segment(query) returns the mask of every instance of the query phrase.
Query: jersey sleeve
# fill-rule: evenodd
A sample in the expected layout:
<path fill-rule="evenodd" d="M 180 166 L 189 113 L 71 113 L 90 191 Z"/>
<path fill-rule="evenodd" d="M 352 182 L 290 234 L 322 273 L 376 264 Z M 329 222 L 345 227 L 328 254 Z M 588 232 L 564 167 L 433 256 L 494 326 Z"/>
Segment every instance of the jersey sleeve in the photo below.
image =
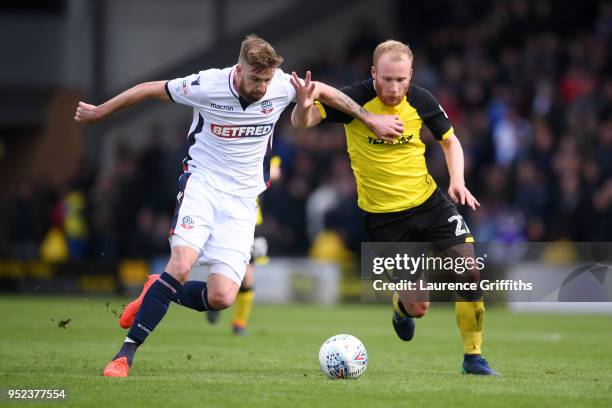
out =
<path fill-rule="evenodd" d="M 375 91 L 371 80 L 351 85 L 338 89 L 352 99 L 361 106 L 370 100 L 375 97 Z M 354 120 L 352 116 L 329 106 L 319 101 L 315 101 L 315 106 L 319 109 L 322 118 L 322 122 L 333 123 L 342 123 L 347 124 Z"/>
<path fill-rule="evenodd" d="M 442 112 L 423 121 L 430 130 L 435 138 L 439 141 L 442 141 L 447 139 L 454 134 L 454 131 L 447 117 L 446 118 L 446 113 Z"/>
<path fill-rule="evenodd" d="M 282 75 L 283 84 L 285 88 L 287 94 L 288 102 L 290 103 L 295 102 L 297 101 L 296 96 L 296 91 L 292 84 L 291 83 L 290 78 L 291 80 L 291 75 L 283 72 Z"/>
<path fill-rule="evenodd" d="M 415 109 L 435 138 L 439 141 L 445 140 L 453 134 L 453 129 L 446 113 L 433 94 L 426 89 L 415 86 L 411 86 L 409 92 L 409 102 Z"/>
<path fill-rule="evenodd" d="M 202 73 L 196 73 L 198 74 L 193 74 L 186 77 L 178 78 L 167 81 L 165 85 L 166 91 L 173 102 L 179 103 L 190 106 L 195 106 L 200 105 L 203 97 L 202 78 Z"/>

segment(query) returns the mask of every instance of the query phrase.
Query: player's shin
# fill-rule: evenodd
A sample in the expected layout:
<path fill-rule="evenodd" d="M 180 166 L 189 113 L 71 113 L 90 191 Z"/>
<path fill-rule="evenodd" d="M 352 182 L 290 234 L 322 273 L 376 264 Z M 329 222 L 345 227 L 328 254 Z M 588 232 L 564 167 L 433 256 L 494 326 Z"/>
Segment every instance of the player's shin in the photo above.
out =
<path fill-rule="evenodd" d="M 462 290 L 457 292 L 458 298 L 455 303 L 455 307 L 457 323 L 460 331 L 464 347 L 464 354 L 481 354 L 481 347 L 483 335 L 483 327 L 485 315 L 485 311 L 482 291 L 479 286 L 477 290 Z M 479 280 L 479 274 L 473 271 L 469 274 L 461 275 L 461 278 L 456 279 L 460 282 L 469 282 L 478 284 Z"/>
<path fill-rule="evenodd" d="M 392 302 L 393 308 L 395 313 L 402 317 L 412 317 L 408 311 L 406 309 L 403 303 L 402 295 L 407 296 L 404 291 L 400 294 L 399 292 L 394 292 L 393 295 Z"/>
<path fill-rule="evenodd" d="M 454 273 L 455 282 L 467 284 L 476 284 L 478 289 L 470 290 L 461 290 L 457 292 L 458 298 L 455 302 L 455 308 L 457 324 L 461 335 L 464 348 L 464 354 L 469 355 L 480 355 L 483 336 L 483 329 L 485 313 L 482 290 L 478 285 L 480 281 L 480 272 L 476 267 L 462 273 Z M 473 244 L 469 243 L 463 243 L 443 250 L 441 255 L 447 257 L 468 259 L 469 258 L 475 258 Z"/>
<path fill-rule="evenodd" d="M 477 300 L 469 301 L 461 300 L 455 301 L 455 308 L 457 323 L 462 338 L 465 354 L 481 354 L 481 348 L 483 336 L 483 329 L 485 314 L 485 309 L 482 297 Z"/>
<path fill-rule="evenodd" d="M 128 333 L 126 341 L 121 349 L 115 358 L 123 357 L 127 357 L 130 365 L 137 347 L 143 343 L 147 337 L 155 328 L 165 315 L 171 301 L 177 300 L 177 293 L 181 291 L 182 284 L 165 271 L 151 286 L 144 297 L 142 303 L 135 320 Z"/>

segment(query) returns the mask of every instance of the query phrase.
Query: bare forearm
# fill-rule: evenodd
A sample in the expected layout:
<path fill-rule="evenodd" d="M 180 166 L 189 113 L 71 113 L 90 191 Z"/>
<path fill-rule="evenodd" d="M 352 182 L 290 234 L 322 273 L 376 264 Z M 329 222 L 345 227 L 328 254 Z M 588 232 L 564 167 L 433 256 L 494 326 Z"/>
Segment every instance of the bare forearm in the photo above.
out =
<path fill-rule="evenodd" d="M 291 116 L 291 121 L 293 126 L 297 129 L 306 129 L 317 125 L 321 120 L 321 118 L 317 108 L 313 104 L 308 107 L 304 107 L 298 103 L 293 109 Z"/>
<path fill-rule="evenodd" d="M 123 92 L 104 103 L 98 106 L 79 101 L 74 118 L 74 120 L 85 125 L 93 124 L 104 119 L 115 112 L 128 108 L 146 99 L 155 98 L 162 100 L 170 100 L 165 88 L 165 81 L 158 81 L 154 82 L 143 83 L 135 86 Z"/>
<path fill-rule="evenodd" d="M 152 82 L 142 83 L 128 89 L 99 106 L 100 120 L 118 111 L 126 109 L 147 99 L 157 98 L 163 100 L 169 100 L 164 88 L 165 86 L 165 81 Z"/>
<path fill-rule="evenodd" d="M 315 99 L 319 100 L 328 106 L 359 120 L 365 125 L 379 138 L 389 143 L 394 143 L 397 137 L 401 135 L 404 130 L 404 124 L 397 115 L 378 115 L 370 113 L 341 91 L 319 82 L 312 82 L 309 70 L 303 84 L 294 71 L 292 75 L 291 82 L 296 90 L 297 105 L 292 114 L 292 124 L 297 128 L 301 129 L 314 126 L 322 121 L 326 114 L 313 105 Z"/>
<path fill-rule="evenodd" d="M 366 125 L 370 125 L 370 114 L 361 106 L 354 101 L 348 96 L 339 90 L 319 82 L 316 82 L 316 89 L 317 92 L 315 98 L 327 105 L 335 109 L 343 112 L 361 121 Z"/>
<path fill-rule="evenodd" d="M 464 177 L 464 157 L 461 145 L 458 139 L 453 135 L 451 139 L 444 141 L 441 143 L 445 157 L 451 181 L 462 184 L 465 184 Z"/>
<path fill-rule="evenodd" d="M 480 204 L 467 188 L 465 185 L 464 174 L 464 161 L 463 150 L 459 141 L 454 134 L 447 139 L 440 142 L 445 156 L 450 177 L 450 183 L 448 191 L 449 196 L 452 201 L 457 204 L 466 205 L 475 211 Z"/>

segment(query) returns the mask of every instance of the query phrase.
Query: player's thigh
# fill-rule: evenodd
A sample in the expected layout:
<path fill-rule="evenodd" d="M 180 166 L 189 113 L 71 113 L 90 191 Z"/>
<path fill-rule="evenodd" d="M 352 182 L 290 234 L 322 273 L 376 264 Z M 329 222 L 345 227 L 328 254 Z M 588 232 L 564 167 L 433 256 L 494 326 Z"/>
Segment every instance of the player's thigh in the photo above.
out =
<path fill-rule="evenodd" d="M 378 214 L 368 213 L 364 215 L 363 222 L 366 238 L 371 242 L 410 242 L 414 240 L 415 227 L 411 221 L 410 216 L 401 216 L 396 213 L 384 213 Z"/>
<path fill-rule="evenodd" d="M 473 243 L 474 239 L 465 221 L 453 203 L 439 191 L 439 203 L 434 207 L 415 216 L 415 220 L 419 225 L 419 235 L 420 241 L 432 243 L 435 249 L 443 249 L 465 243 Z"/>
<path fill-rule="evenodd" d="M 214 212 L 212 200 L 213 193 L 199 174 L 189 173 L 183 173 L 179 179 L 179 192 L 177 196 L 176 204 L 170 228 L 170 239 L 171 247 L 179 245 L 173 242 L 173 238 L 178 236 L 181 242 L 180 246 L 188 246 L 196 250 L 201 253 L 205 244 L 209 237 L 214 220 Z"/>
<path fill-rule="evenodd" d="M 411 222 L 409 216 L 405 216 L 398 213 L 382 213 L 378 214 L 370 213 L 365 213 L 363 220 L 363 225 L 368 242 L 390 243 L 385 245 L 379 245 L 372 248 L 376 257 L 393 258 L 397 254 L 398 246 L 393 243 L 403 242 L 413 242 L 414 225 Z M 422 270 L 415 274 L 404 270 L 391 272 L 390 279 L 406 280 L 413 282 L 420 277 Z"/>
<path fill-rule="evenodd" d="M 253 201 L 252 213 L 238 213 L 242 216 L 239 218 L 222 213 L 216 213 L 215 224 L 210 236 L 203 249 L 202 257 L 200 258 L 200 262 L 212 265 L 217 264 L 224 264 L 230 267 L 224 272 L 227 276 L 239 285 L 242 281 L 246 272 L 246 268 L 251 258 L 251 250 L 253 242 L 256 219 L 256 208 Z M 230 209 L 235 203 L 228 202 L 227 205 Z"/>

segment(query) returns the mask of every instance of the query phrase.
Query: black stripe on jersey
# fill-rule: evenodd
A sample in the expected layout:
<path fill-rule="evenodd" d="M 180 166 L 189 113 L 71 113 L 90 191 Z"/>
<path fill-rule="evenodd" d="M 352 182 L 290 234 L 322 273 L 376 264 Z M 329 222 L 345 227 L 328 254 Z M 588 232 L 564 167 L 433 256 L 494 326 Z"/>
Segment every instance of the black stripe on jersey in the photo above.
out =
<path fill-rule="evenodd" d="M 179 192 L 177 198 L 169 232 L 167 233 L 170 238 L 174 233 L 177 224 L 179 211 L 183 200 L 188 180 L 192 173 L 183 173 L 179 178 Z"/>
<path fill-rule="evenodd" d="M 435 115 L 424 119 L 424 122 L 429 129 L 436 140 L 440 141 L 447 132 L 451 129 L 451 125 L 445 114 L 446 113 L 439 113 Z"/>
<path fill-rule="evenodd" d="M 171 101 L 176 103 L 173 98 L 169 90 L 169 89 L 168 85 L 170 81 L 166 81 L 164 87 L 167 94 Z"/>
<path fill-rule="evenodd" d="M 193 131 L 189 133 L 187 140 L 188 144 L 187 151 L 187 156 L 183 159 L 182 163 L 183 171 L 188 171 L 188 163 L 192 158 L 189 153 L 190 148 L 194 145 L 196 141 L 195 136 L 202 131 L 204 124 L 204 120 L 201 114 L 198 114 L 199 118 L 196 126 Z"/>
<path fill-rule="evenodd" d="M 408 103 L 415 108 L 422 119 L 428 118 L 442 112 L 442 111 L 438 102 L 432 93 L 425 89 L 414 85 L 410 85 L 407 94 Z"/>
<path fill-rule="evenodd" d="M 267 143 L 267 147 L 263 162 L 263 166 L 264 184 L 265 182 L 267 188 L 271 187 L 270 186 L 270 165 L 272 154 L 272 136 L 270 136 Z"/>
<path fill-rule="evenodd" d="M 451 127 L 451 125 L 446 114 L 433 94 L 429 91 L 423 88 L 410 84 L 408 92 L 408 101 L 410 105 L 414 107 L 421 118 L 437 140 L 441 140 Z"/>

